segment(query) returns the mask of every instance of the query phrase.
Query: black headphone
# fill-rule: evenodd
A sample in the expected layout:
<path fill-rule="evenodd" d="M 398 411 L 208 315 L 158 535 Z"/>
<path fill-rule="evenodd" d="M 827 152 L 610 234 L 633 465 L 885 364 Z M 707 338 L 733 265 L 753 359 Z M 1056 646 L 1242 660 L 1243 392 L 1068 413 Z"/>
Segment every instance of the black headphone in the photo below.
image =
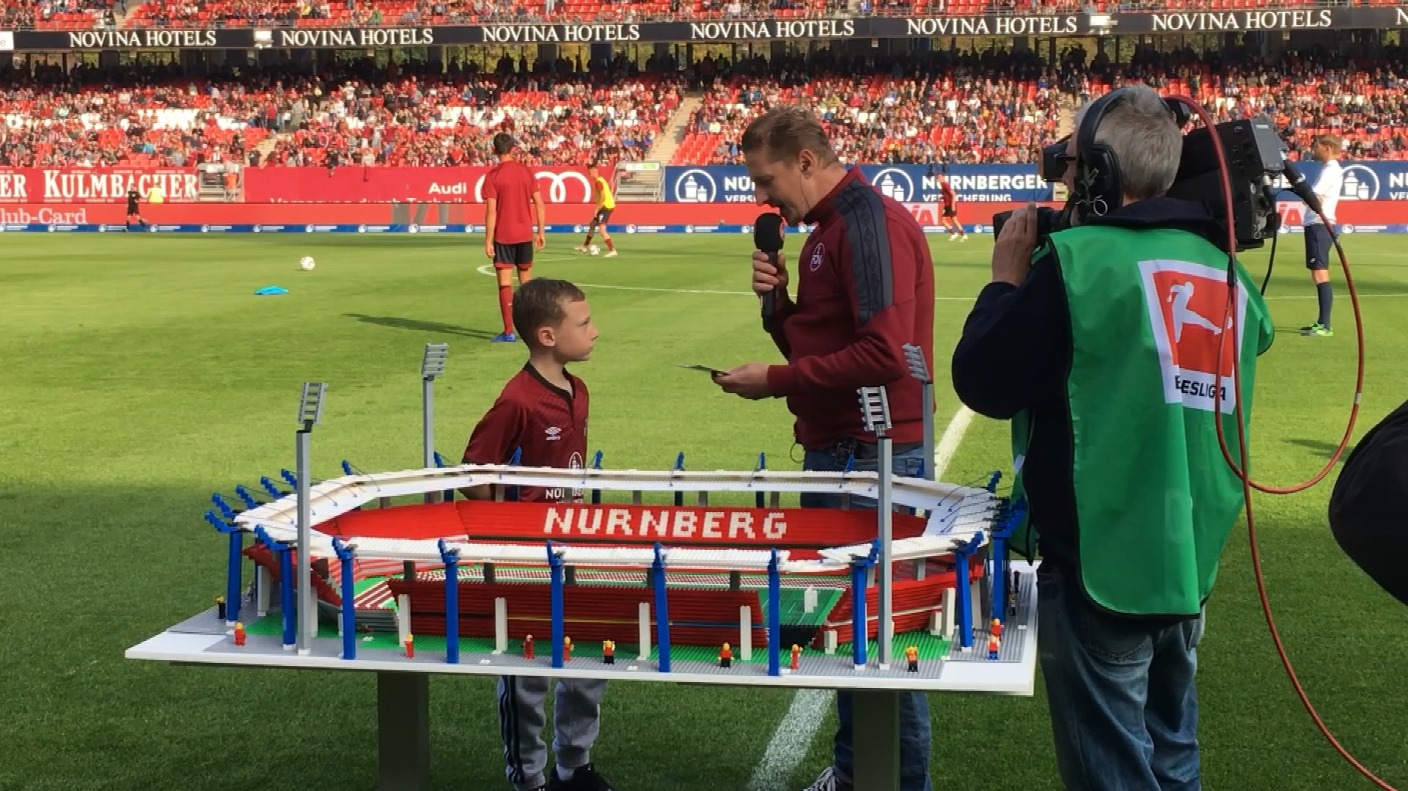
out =
<path fill-rule="evenodd" d="M 1102 216 L 1121 207 L 1123 198 L 1122 180 L 1115 152 L 1107 145 L 1094 142 L 1102 117 L 1125 100 L 1125 88 L 1120 88 L 1105 94 L 1090 105 L 1083 116 L 1077 135 L 1077 155 L 1073 197 L 1079 216 Z"/>

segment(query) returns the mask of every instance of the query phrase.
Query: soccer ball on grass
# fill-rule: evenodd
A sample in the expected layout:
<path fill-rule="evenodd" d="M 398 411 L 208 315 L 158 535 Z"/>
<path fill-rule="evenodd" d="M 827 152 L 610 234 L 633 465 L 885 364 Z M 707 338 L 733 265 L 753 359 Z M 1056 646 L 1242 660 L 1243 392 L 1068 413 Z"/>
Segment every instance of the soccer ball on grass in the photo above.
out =
<path fill-rule="evenodd" d="M 299 264 L 300 269 L 304 271 L 312 271 L 315 267 L 316 263 L 313 257 L 309 256 L 305 256 L 300 259 Z"/>
<path fill-rule="evenodd" d="M 589 246 L 588 250 L 590 255 L 595 256 L 599 254 L 600 250 L 598 246 L 593 244 Z"/>

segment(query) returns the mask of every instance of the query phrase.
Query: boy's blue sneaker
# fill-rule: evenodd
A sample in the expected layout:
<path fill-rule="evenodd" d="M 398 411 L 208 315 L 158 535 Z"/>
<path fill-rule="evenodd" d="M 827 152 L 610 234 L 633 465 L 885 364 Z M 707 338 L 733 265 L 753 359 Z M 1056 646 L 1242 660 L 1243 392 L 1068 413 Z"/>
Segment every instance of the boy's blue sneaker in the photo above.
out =
<path fill-rule="evenodd" d="M 501 333 L 492 339 L 492 343 L 512 343 L 517 341 L 517 336 L 513 333 Z"/>

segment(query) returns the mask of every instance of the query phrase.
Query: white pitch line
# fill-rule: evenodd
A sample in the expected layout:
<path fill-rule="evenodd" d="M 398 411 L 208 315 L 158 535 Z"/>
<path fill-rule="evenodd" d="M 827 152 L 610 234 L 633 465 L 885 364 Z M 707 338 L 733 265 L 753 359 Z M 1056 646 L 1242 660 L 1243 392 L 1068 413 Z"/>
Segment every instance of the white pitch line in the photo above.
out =
<path fill-rule="evenodd" d="M 688 289 L 588 283 L 577 282 L 578 286 L 584 288 L 656 293 L 665 293 L 707 295 L 754 296 L 753 292 L 704 289 Z M 1312 300 L 1318 298 L 1315 294 L 1299 295 L 1267 296 L 1265 300 Z M 1403 293 L 1369 294 L 1360 294 L 1359 299 L 1384 298 L 1408 298 L 1408 292 Z M 952 301 L 973 302 L 977 296 L 941 296 L 935 298 L 935 302 Z M 484 265 L 477 268 L 478 273 L 488 276 L 495 276 L 492 265 Z M 1337 292 L 1335 296 L 1347 298 L 1348 295 Z"/>
<path fill-rule="evenodd" d="M 803 689 L 796 692 L 791 703 L 754 772 L 749 785 L 749 791 L 784 791 L 788 780 L 805 756 L 821 725 L 826 711 L 830 708 L 834 699 L 834 690 Z M 935 480 L 941 480 L 975 415 L 967 406 L 960 406 L 943 433 L 936 446 L 934 464 Z"/>
<path fill-rule="evenodd" d="M 960 406 L 941 436 L 936 446 L 934 463 L 935 479 L 941 481 L 958 448 L 976 413 L 964 405 Z"/>

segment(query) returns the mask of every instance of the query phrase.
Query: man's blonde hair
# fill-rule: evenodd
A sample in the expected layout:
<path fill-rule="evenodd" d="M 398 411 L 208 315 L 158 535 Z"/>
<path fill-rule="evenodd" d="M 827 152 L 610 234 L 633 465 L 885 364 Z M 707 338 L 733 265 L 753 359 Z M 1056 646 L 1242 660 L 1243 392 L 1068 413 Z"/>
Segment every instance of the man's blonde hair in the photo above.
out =
<path fill-rule="evenodd" d="M 772 109 L 752 121 L 743 133 L 740 144 L 743 153 L 765 150 L 771 160 L 794 159 L 804 150 L 813 151 L 822 166 L 837 164 L 839 160 L 818 118 L 807 108 L 795 105 L 783 105 Z"/>
<path fill-rule="evenodd" d="M 1342 150 L 1343 140 L 1338 134 L 1325 134 L 1317 137 L 1314 142 L 1313 149 L 1318 161 L 1328 161 L 1337 158 Z"/>

